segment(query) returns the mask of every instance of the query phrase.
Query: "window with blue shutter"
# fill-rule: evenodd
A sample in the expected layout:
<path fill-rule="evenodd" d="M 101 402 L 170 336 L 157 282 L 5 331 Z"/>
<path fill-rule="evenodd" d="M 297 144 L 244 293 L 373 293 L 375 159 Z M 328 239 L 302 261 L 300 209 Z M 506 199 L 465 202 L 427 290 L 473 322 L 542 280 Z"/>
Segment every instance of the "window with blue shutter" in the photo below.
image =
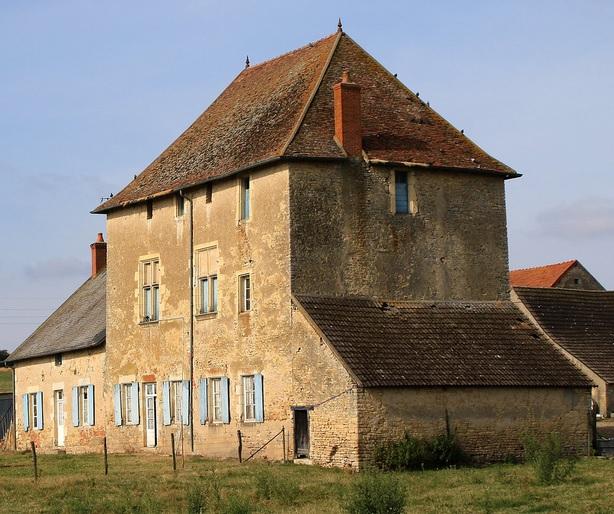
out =
<path fill-rule="evenodd" d="M 264 408 L 263 385 L 263 378 L 262 374 L 258 373 L 254 375 L 255 406 L 255 421 L 260 422 L 264 422 Z"/>
<path fill-rule="evenodd" d="M 44 428 L 43 393 L 41 392 L 36 392 L 35 394 L 36 398 L 36 402 L 37 414 L 35 419 L 36 425 L 34 428 L 41 430 Z"/>
<path fill-rule="evenodd" d="M 132 382 L 132 390 L 131 399 L 132 403 L 131 408 L 131 420 L 128 420 L 133 424 L 140 424 L 139 397 L 139 382 Z"/>
<path fill-rule="evenodd" d="M 191 384 L 189 380 L 182 380 L 182 392 L 181 411 L 181 415 L 182 421 L 184 425 L 189 425 L 190 421 L 190 384 Z"/>
<path fill-rule="evenodd" d="M 122 413 L 121 390 L 121 384 L 114 384 L 114 417 L 115 425 L 118 426 L 122 425 Z"/>
<path fill-rule="evenodd" d="M 207 383 L 207 379 L 201 378 L 199 384 L 199 405 L 200 423 L 204 425 L 207 421 L 208 413 L 208 404 Z"/>
<path fill-rule="evenodd" d="M 164 381 L 163 384 L 162 404 L 163 406 L 163 423 L 166 427 L 171 424 L 170 401 L 170 381 Z"/>
<path fill-rule="evenodd" d="M 95 425 L 95 413 L 94 402 L 95 404 L 94 395 L 94 386 L 90 384 L 87 387 L 87 394 L 88 398 L 87 413 L 88 417 L 87 424 L 91 426 Z"/>
<path fill-rule="evenodd" d="M 229 403 L 229 381 L 228 377 L 222 377 L 220 383 L 221 389 L 220 393 L 221 399 L 221 418 L 222 422 L 226 424 L 230 422 Z"/>
<path fill-rule="evenodd" d="M 79 408 L 79 388 L 76 386 L 72 387 L 71 405 L 71 409 L 72 422 L 74 427 L 78 427 L 80 423 Z"/>
<path fill-rule="evenodd" d="M 28 431 L 30 427 L 29 424 L 29 395 L 25 393 L 22 397 L 23 421 L 24 431 Z"/>

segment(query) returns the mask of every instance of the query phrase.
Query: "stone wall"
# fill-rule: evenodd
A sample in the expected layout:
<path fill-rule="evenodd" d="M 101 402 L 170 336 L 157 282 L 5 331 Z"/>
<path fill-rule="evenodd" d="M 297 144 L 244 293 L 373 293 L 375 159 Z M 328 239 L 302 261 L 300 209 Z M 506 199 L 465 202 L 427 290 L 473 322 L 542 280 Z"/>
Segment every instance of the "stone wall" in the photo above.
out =
<path fill-rule="evenodd" d="M 559 432 L 567 448 L 581 455 L 587 455 L 589 446 L 589 432 L 588 415 L 590 395 L 589 389 L 556 388 L 463 387 L 447 388 L 419 388 L 375 389 L 361 390 L 358 395 L 360 463 L 370 463 L 373 449 L 382 441 L 400 439 L 406 431 L 415 436 L 430 438 L 446 432 L 446 410 L 450 428 L 466 452 L 478 461 L 493 461 L 522 456 L 522 439 L 525 434 L 542 434 L 550 432 Z"/>
<path fill-rule="evenodd" d="M 603 286 L 579 263 L 577 263 L 569 269 L 561 278 L 555 287 L 561 288 L 588 290 L 604 290 Z"/>
<path fill-rule="evenodd" d="M 410 214 L 393 214 L 391 206 L 393 201 L 394 170 L 353 161 L 335 164 L 296 163 L 291 165 L 290 194 L 291 210 L 292 290 L 296 293 L 334 295 L 364 295 L 390 299 L 437 300 L 493 300 L 508 298 L 508 264 L 504 183 L 502 177 L 414 168 L 409 172 Z"/>
<path fill-rule="evenodd" d="M 30 441 L 34 441 L 39 449 L 45 452 L 58 449 L 57 442 L 56 416 L 53 391 L 64 390 L 64 410 L 65 450 L 70 453 L 93 452 L 101 452 L 103 448 L 103 438 L 105 434 L 105 419 L 103 385 L 103 375 L 105 354 L 104 347 L 89 350 L 62 354 L 62 365 L 56 365 L 54 356 L 38 358 L 15 363 L 15 394 L 17 450 L 29 449 Z M 94 384 L 94 395 L 95 417 L 93 426 L 73 426 L 72 417 L 72 387 Z M 32 419 L 28 432 L 24 431 L 22 395 L 39 391 L 43 393 L 43 430 L 32 428 Z"/>

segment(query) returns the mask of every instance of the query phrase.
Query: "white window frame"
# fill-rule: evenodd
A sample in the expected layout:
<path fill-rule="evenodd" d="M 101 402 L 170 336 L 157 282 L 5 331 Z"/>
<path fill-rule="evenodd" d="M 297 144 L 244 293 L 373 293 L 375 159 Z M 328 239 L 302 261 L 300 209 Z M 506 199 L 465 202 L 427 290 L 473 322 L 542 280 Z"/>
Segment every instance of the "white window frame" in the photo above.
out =
<path fill-rule="evenodd" d="M 169 391 L 170 395 L 169 402 L 170 418 L 171 424 L 182 424 L 182 404 L 183 398 L 182 394 L 183 388 L 183 380 L 171 380 L 169 383 Z"/>
<path fill-rule="evenodd" d="M 214 314 L 218 312 L 219 306 L 219 287 L 218 272 L 206 274 L 208 270 L 202 270 L 198 269 L 198 314 Z M 217 246 L 211 246 L 197 250 L 197 262 L 200 262 L 200 253 L 217 252 Z M 205 294 L 205 286 L 207 290 Z"/>
<path fill-rule="evenodd" d="M 255 381 L 254 375 L 242 375 L 242 399 L 243 411 L 242 413 L 243 421 L 248 422 L 256 422 L 256 404 Z M 251 407 L 251 415 L 249 410 Z"/>
<path fill-rule="evenodd" d="M 29 397 L 30 424 L 33 429 L 37 429 L 38 424 L 38 419 L 40 415 L 40 407 L 37 401 L 37 392 L 33 393 L 29 393 L 28 397 Z"/>
<path fill-rule="evenodd" d="M 154 258 L 141 261 L 141 286 L 142 322 L 158 322 L 160 317 L 160 293 L 159 289 L 160 283 L 160 262 L 159 258 Z M 151 266 L 151 282 L 147 282 L 146 273 L 147 266 Z M 157 267 L 157 273 L 153 272 Z"/>
<path fill-rule="evenodd" d="M 251 273 L 245 273 L 238 276 L 239 284 L 239 313 L 246 313 L 252 311 L 252 302 L 253 304 L 252 295 L 253 288 L 252 286 Z"/>
<path fill-rule="evenodd" d="M 211 419 L 212 423 L 220 424 L 223 423 L 223 418 L 222 405 L 223 399 L 221 393 L 221 385 L 222 377 L 213 377 L 209 379 L 210 398 L 210 405 Z"/>
<path fill-rule="evenodd" d="M 122 383 L 120 390 L 120 398 L 121 402 L 122 416 L 123 424 L 128 425 L 136 425 L 135 414 L 132 410 L 132 395 L 135 393 L 132 381 L 127 383 Z"/>

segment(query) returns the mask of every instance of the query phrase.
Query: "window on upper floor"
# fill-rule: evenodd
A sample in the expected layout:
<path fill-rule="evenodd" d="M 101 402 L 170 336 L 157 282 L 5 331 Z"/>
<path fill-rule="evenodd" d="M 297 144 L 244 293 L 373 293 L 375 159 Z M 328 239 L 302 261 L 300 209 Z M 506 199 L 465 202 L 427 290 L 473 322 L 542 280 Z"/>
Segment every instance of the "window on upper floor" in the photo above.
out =
<path fill-rule="evenodd" d="M 178 192 L 175 196 L 176 213 L 176 217 L 183 217 L 185 212 L 185 198 L 179 193 Z"/>
<path fill-rule="evenodd" d="M 214 246 L 197 251 L 198 294 L 198 312 L 201 314 L 213 313 L 217 312 L 218 306 L 218 248 Z"/>
<path fill-rule="evenodd" d="M 159 294 L 159 259 L 152 259 L 141 263 L 141 272 L 142 290 L 141 288 L 142 318 L 142 322 L 151 322 L 159 320 L 160 301 Z"/>
<path fill-rule="evenodd" d="M 247 312 L 251 310 L 252 298 L 252 293 L 251 278 L 249 274 L 244 274 L 239 276 L 239 312 Z"/>
<path fill-rule="evenodd" d="M 395 203 L 395 214 L 407 214 L 409 211 L 409 195 L 408 172 L 396 170 L 395 173 L 395 185 L 394 189 Z"/>
<path fill-rule="evenodd" d="M 242 177 L 240 183 L 240 220 L 244 221 L 250 219 L 251 209 L 251 192 L 250 177 Z"/>

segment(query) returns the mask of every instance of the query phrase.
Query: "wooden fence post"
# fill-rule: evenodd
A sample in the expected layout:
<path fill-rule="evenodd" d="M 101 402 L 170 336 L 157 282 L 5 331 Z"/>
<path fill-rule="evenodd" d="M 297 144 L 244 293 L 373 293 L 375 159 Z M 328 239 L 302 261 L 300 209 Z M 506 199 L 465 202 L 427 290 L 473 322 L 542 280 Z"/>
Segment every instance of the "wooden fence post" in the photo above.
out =
<path fill-rule="evenodd" d="M 176 471 L 176 462 L 175 443 L 175 437 L 174 433 L 171 433 L 171 437 L 172 455 L 173 467 L 173 471 Z"/>
<path fill-rule="evenodd" d="M 108 475 L 108 461 L 107 444 L 107 440 L 106 435 L 103 439 L 104 459 L 104 472 L 105 476 Z"/>
<path fill-rule="evenodd" d="M 237 430 L 238 442 L 238 453 L 239 463 L 242 463 L 242 440 L 241 431 L 239 430 Z"/>
<path fill-rule="evenodd" d="M 285 430 L 285 426 L 282 426 L 282 438 L 283 454 L 283 458 L 282 462 L 285 463 L 286 461 L 286 447 Z"/>
<path fill-rule="evenodd" d="M 37 457 L 35 444 L 34 441 L 31 441 L 31 447 L 33 463 L 34 472 L 34 476 L 35 482 L 38 478 Z"/>

